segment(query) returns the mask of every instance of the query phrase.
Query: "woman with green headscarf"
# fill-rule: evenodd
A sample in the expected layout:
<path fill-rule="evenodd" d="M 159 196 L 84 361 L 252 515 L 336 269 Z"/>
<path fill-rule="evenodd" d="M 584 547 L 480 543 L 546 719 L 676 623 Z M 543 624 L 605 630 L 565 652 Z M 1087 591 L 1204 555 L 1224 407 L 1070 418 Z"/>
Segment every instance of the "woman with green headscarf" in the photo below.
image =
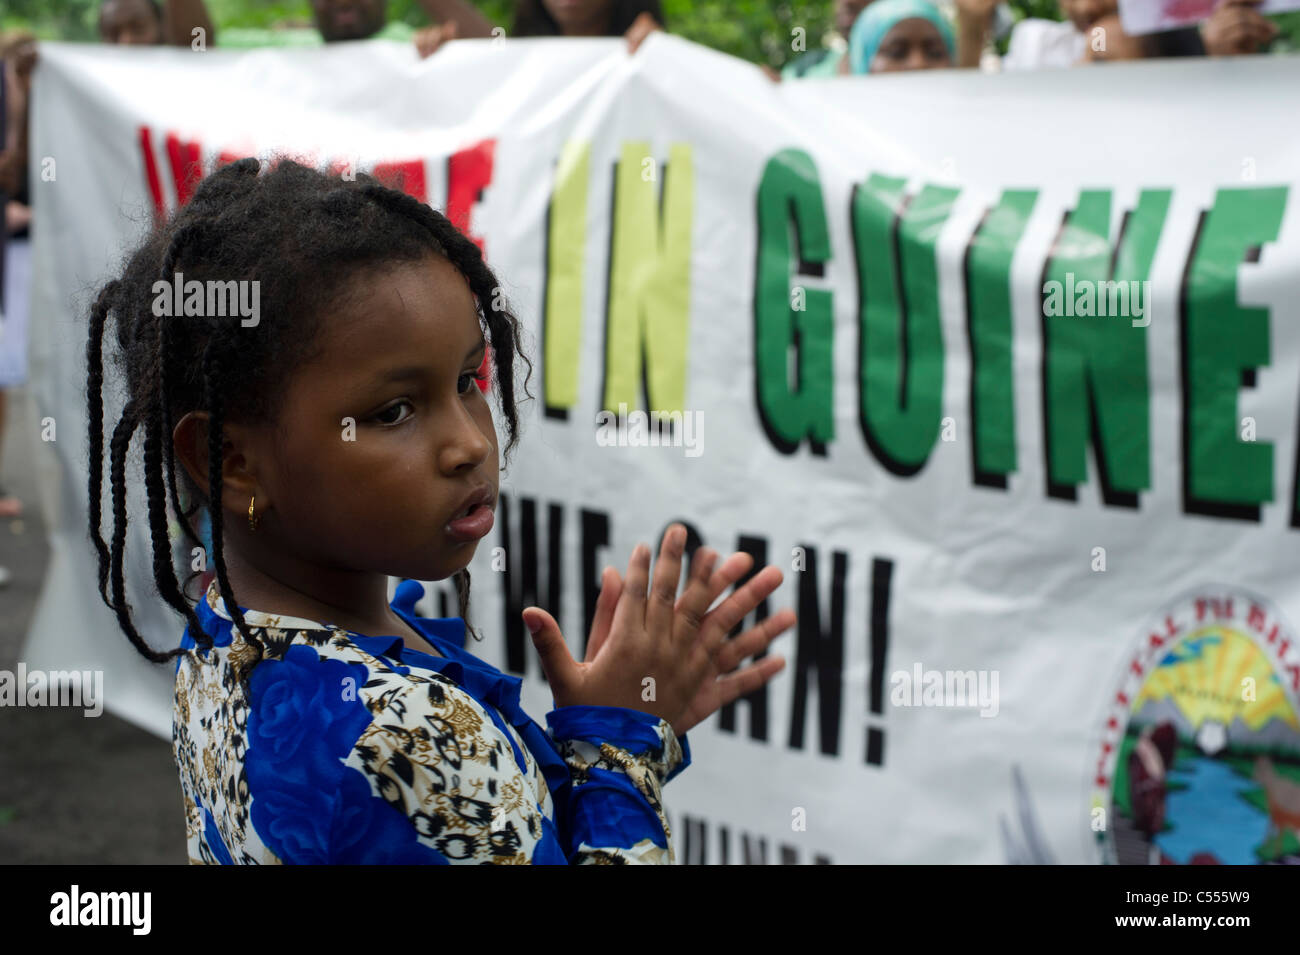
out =
<path fill-rule="evenodd" d="M 954 65 L 956 55 L 954 34 L 951 26 L 938 8 L 926 0 L 875 0 L 859 15 L 854 24 L 849 37 L 849 63 L 851 74 L 862 74 L 949 67 Z"/>

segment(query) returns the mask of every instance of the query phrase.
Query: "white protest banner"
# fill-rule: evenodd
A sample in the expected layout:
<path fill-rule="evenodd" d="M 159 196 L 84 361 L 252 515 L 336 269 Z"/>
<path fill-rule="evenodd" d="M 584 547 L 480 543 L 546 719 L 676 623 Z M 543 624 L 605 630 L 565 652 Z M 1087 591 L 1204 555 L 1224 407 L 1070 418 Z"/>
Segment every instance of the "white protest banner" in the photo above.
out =
<path fill-rule="evenodd" d="M 141 661 L 95 594 L 96 570 L 86 533 L 85 349 L 88 299 L 159 210 L 169 211 L 222 159 L 288 148 L 326 167 L 372 170 L 453 216 L 478 240 L 531 334 L 538 373 L 493 530 L 474 556 L 472 619 L 489 637 L 475 652 L 525 679 L 525 708 L 540 719 L 551 702 L 518 610 L 546 605 L 581 656 L 599 570 L 682 519 L 698 542 L 779 565 L 786 577 L 765 611 L 794 606 L 800 624 L 773 646 L 789 663 L 771 684 L 690 732 L 694 763 L 665 790 L 679 860 L 694 862 L 1261 861 L 1298 855 L 1291 805 L 1300 775 L 1300 443 L 1300 130 L 1288 122 L 1300 59 L 1147 62 L 1027 75 L 951 71 L 772 84 L 755 66 L 658 34 L 632 57 L 621 41 L 454 42 L 428 60 L 385 42 L 237 54 L 47 45 L 36 79 L 34 388 L 65 471 L 50 579 L 25 656 L 28 667 L 103 669 L 107 707 L 167 737 L 172 673 Z M 151 593 L 147 527 L 137 519 L 127 541 L 132 607 L 154 647 L 176 647 L 183 623 Z M 649 447 L 645 410 L 683 415 L 673 440 Z M 433 582 L 426 613 L 455 613 L 448 584 Z M 132 514 L 144 515 L 143 490 L 129 475 Z"/>

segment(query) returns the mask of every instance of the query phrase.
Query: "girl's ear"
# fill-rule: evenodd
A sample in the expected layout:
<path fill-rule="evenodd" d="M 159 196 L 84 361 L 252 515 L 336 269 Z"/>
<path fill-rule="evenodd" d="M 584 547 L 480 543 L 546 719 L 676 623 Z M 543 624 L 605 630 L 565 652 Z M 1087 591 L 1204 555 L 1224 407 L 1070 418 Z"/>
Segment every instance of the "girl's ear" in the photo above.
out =
<path fill-rule="evenodd" d="M 197 487 L 207 496 L 208 492 L 208 424 L 209 416 L 207 412 L 189 412 L 174 426 L 172 438 L 175 457 L 181 464 Z"/>
<path fill-rule="evenodd" d="M 186 414 L 173 428 L 173 444 L 175 456 L 204 495 L 210 498 L 209 481 L 209 413 L 205 411 L 194 411 Z M 242 433 L 237 426 L 227 421 L 223 427 L 224 460 L 222 478 L 224 498 L 229 493 L 246 501 L 249 495 L 255 493 L 261 498 L 265 491 L 249 473 L 242 447 Z"/>

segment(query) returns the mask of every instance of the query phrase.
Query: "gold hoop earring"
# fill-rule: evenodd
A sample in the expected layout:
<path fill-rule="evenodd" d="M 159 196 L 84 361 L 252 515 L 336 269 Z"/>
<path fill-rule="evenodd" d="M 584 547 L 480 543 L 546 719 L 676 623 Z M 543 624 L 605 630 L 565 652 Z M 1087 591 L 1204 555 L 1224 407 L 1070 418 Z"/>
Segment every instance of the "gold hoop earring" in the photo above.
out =
<path fill-rule="evenodd" d="M 250 502 L 248 514 L 250 530 L 256 530 L 258 519 L 254 514 L 254 507 L 255 495 L 250 498 Z"/>

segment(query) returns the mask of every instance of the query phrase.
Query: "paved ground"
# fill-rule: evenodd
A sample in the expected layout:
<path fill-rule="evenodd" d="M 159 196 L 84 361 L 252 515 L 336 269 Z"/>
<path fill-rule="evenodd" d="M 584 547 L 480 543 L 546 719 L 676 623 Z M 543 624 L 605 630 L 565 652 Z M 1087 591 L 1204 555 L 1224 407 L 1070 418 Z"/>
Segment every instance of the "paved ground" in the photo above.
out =
<path fill-rule="evenodd" d="M 168 743 L 106 712 L 97 718 L 85 718 L 79 709 L 54 707 L 37 709 L 0 707 L 0 863 L 49 863 L 186 864 L 180 788 Z M 38 418 L 34 404 L 23 389 L 11 391 L 0 461 L 0 479 L 26 506 L 22 518 L 0 520 L 0 565 L 9 568 L 13 580 L 0 590 L 0 670 L 15 671 L 48 564 L 48 548 L 37 497 L 37 472 L 32 452 Z"/>

